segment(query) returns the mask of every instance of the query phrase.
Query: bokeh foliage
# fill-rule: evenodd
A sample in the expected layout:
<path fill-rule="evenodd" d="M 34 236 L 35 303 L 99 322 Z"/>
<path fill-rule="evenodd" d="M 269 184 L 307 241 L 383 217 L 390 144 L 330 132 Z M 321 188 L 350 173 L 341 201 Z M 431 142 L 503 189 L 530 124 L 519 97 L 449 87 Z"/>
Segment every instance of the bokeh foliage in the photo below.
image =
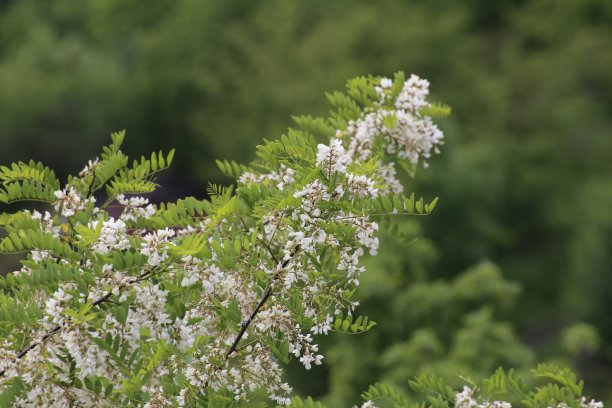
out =
<path fill-rule="evenodd" d="M 538 0 L 322 1 L 176 1 L 93 0 L 88 2 L 27 0 L 0 1 L 0 163 L 37 158 L 65 173 L 77 171 L 84 158 L 92 156 L 113 130 L 127 128 L 131 136 L 126 150 L 178 148 L 174 172 L 188 183 L 178 184 L 176 176 L 164 182 L 200 195 L 207 180 L 221 180 L 213 162 L 216 157 L 247 161 L 262 137 L 275 138 L 289 125 L 286 118 L 298 112 L 322 113 L 321 93 L 341 87 L 345 78 L 367 73 L 389 75 L 398 69 L 416 73 L 432 81 L 434 97 L 453 106 L 453 116 L 443 124 L 448 139 L 444 155 L 435 158 L 431 170 L 421 171 L 415 190 L 442 196 L 435 215 L 425 220 L 418 235 L 427 237 L 406 248 L 397 248 L 372 266 L 369 280 L 363 283 L 364 314 L 402 317 L 398 327 L 383 327 L 357 339 L 340 339 L 329 347 L 336 356 L 318 382 L 304 389 L 322 394 L 331 389 L 331 400 L 347 398 L 350 382 L 367 385 L 372 379 L 359 370 L 373 367 L 358 359 L 360 347 L 373 347 L 381 352 L 373 380 L 405 381 L 413 365 L 450 372 L 462 368 L 475 375 L 500 363 L 518 365 L 559 355 L 564 344 L 574 355 L 573 362 L 590 384 L 602 391 L 612 388 L 612 319 L 608 318 L 612 303 L 612 161 L 612 2 L 605 0 Z M 480 361 L 464 364 L 468 357 L 457 350 L 457 342 L 473 345 L 474 356 L 485 356 L 482 347 L 494 348 Z M 574 322 L 587 322 L 597 329 L 601 342 L 587 327 L 563 333 Z M 415 296 L 423 310 L 413 311 Z M 456 316 L 445 316 L 446 304 Z M 431 357 L 413 361 L 412 354 Z M 589 347 L 581 353 L 580 338 Z"/>

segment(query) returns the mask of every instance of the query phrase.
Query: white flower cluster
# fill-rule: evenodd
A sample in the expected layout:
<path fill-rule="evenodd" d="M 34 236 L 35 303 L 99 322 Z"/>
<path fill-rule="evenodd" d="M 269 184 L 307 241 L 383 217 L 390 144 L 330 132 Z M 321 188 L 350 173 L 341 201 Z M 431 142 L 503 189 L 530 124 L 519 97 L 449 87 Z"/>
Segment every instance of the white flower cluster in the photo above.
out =
<path fill-rule="evenodd" d="M 99 238 L 91 245 L 91 250 L 102 255 L 108 254 L 112 250 L 118 249 L 123 250 L 130 248 L 130 243 L 127 237 L 126 229 L 127 227 L 124 221 L 115 219 L 111 217 L 111 218 L 105 221 L 93 221 L 91 224 L 92 229 L 96 230 L 98 223 L 102 222 Z"/>
<path fill-rule="evenodd" d="M 456 408 L 510 408 L 512 407 L 510 403 L 503 401 L 496 401 L 490 402 L 488 401 L 480 403 L 474 397 L 474 392 L 470 387 L 464 386 L 462 391 L 456 394 L 455 400 L 456 398 L 455 404 Z"/>
<path fill-rule="evenodd" d="M 47 211 L 43 214 L 37 211 L 32 211 L 31 215 L 33 219 L 40 221 L 41 228 L 45 233 L 49 233 L 55 237 L 59 236 L 60 232 L 60 228 L 54 225 L 54 221 L 52 215 Z"/>
<path fill-rule="evenodd" d="M 318 150 L 316 164 L 322 168 L 327 173 L 329 178 L 335 172 L 342 173 L 346 173 L 346 167 L 349 162 L 349 158 L 346 153 L 341 140 L 337 139 L 332 139 L 329 145 L 320 144 L 317 146 Z"/>
<path fill-rule="evenodd" d="M 150 285 L 134 286 L 133 293 L 135 296 L 134 303 L 135 307 L 130 310 L 124 328 L 127 336 L 135 340 L 140 339 L 143 332 L 149 337 L 154 340 L 170 340 L 170 334 L 167 325 L 173 323 L 165 309 L 166 307 L 167 291 L 160 289 L 159 285 Z M 127 297 L 127 294 L 122 295 Z"/>
<path fill-rule="evenodd" d="M 91 160 L 89 160 L 87 165 L 79 172 L 79 177 L 81 178 L 85 178 L 91 176 L 93 176 L 93 171 L 94 173 L 95 169 L 99 162 L 99 158 L 96 157 L 95 159 Z"/>
<path fill-rule="evenodd" d="M 330 329 L 331 331 L 331 323 L 333 322 L 333 318 L 331 315 L 327 315 L 323 321 L 316 324 L 311 328 L 311 331 L 315 334 L 322 334 L 327 335 L 329 331 Z"/>
<path fill-rule="evenodd" d="M 374 197 L 380 192 L 400 193 L 404 190 L 396 175 L 396 171 L 393 163 L 380 163 L 375 172 L 375 177 L 384 188 L 377 187 L 374 179 L 363 175 L 347 174 L 347 168 L 350 164 L 367 160 L 373 157 L 375 144 L 379 138 L 383 139 L 385 152 L 406 160 L 415 165 L 421 162 L 424 167 L 428 167 L 428 160 L 433 153 L 439 153 L 438 146 L 442 144 L 444 136 L 441 130 L 435 125 L 430 117 L 420 112 L 431 105 L 427 100 L 429 93 L 429 82 L 413 74 L 404 83 L 400 92 L 394 100 L 391 98 L 393 82 L 390 78 L 382 78 L 375 89 L 380 98 L 379 102 L 364 112 L 360 118 L 349 121 L 346 129 L 336 130 L 337 137 L 331 140 L 329 144 L 318 144 L 317 149 L 316 163 L 329 178 L 335 173 L 346 174 L 348 187 L 351 194 L 363 197 Z M 282 189 L 294 182 L 295 171 L 282 163 L 276 172 L 257 174 L 245 171 L 238 180 L 243 184 L 260 183 L 268 180 L 276 183 L 277 188 Z"/>
<path fill-rule="evenodd" d="M 597 400 L 592 399 L 589 401 L 587 401 L 586 397 L 581 397 L 579 404 L 581 408 L 603 408 L 604 404 L 600 401 L 595 401 Z M 556 408 L 569 408 L 569 405 L 563 402 L 564 403 L 561 403 L 557 404 Z"/>
<path fill-rule="evenodd" d="M 242 184 L 257 183 L 261 183 L 265 181 L 274 182 L 277 189 L 282 190 L 288 185 L 290 185 L 295 182 L 295 171 L 281 163 L 277 172 L 262 174 L 256 174 L 249 172 L 244 172 L 238 179 Z"/>
<path fill-rule="evenodd" d="M 420 109 L 430 106 L 426 99 L 429 94 L 429 81 L 421 78 L 416 75 L 412 74 L 409 79 L 405 81 L 402 89 L 395 102 L 396 109 L 411 112 L 416 115 Z M 384 78 L 381 83 L 386 80 Z"/>
<path fill-rule="evenodd" d="M 509 402 L 503 401 L 495 401 L 491 402 L 487 401 L 483 402 L 479 402 L 474 395 L 474 390 L 468 386 L 464 386 L 462 391 L 456 394 L 455 403 L 456 408 L 511 408 L 512 406 Z M 604 404 L 601 402 L 593 400 L 588 401 L 584 396 L 578 402 L 581 408 L 603 408 Z M 569 408 L 569 404 L 563 402 L 556 405 L 555 408 Z"/>
<path fill-rule="evenodd" d="M 364 270 L 359 264 L 359 260 L 367 248 L 372 255 L 376 254 L 378 246 L 378 239 L 374 236 L 378 228 L 377 223 L 369 221 L 362 217 L 352 214 L 339 211 L 332 215 L 327 216 L 326 223 L 338 224 L 353 228 L 355 241 L 348 247 L 339 247 L 339 240 L 332 234 L 328 234 L 321 226 L 321 211 L 318 207 L 324 202 L 337 201 L 342 197 L 342 190 L 339 186 L 332 194 L 327 191 L 327 187 L 318 179 L 293 195 L 302 198 L 302 207 L 293 211 L 292 218 L 300 222 L 298 231 L 290 231 L 288 236 L 293 239 L 288 241 L 284 250 L 286 259 L 297 246 L 304 252 L 316 254 L 318 250 L 316 244 L 323 246 L 329 246 L 337 248 L 340 258 L 338 269 L 347 271 L 347 277 L 353 284 L 358 284 L 357 276 Z M 287 274 L 294 277 L 291 283 L 306 275 L 300 276 L 298 272 L 290 270 Z"/>
<path fill-rule="evenodd" d="M 140 253 L 148 257 L 148 264 L 153 267 L 159 266 L 164 261 L 168 258 L 167 249 L 167 244 L 171 238 L 175 235 L 175 231 L 168 228 L 158 230 L 145 235 L 142 239 L 142 246 Z"/>
<path fill-rule="evenodd" d="M 80 326 L 70 326 L 60 332 L 60 338 L 63 342 L 66 348 L 74 360 L 77 370 L 77 374 L 79 378 L 83 380 L 89 376 L 107 376 L 110 370 L 108 365 L 112 357 L 106 351 L 101 349 L 95 345 L 90 336 L 96 337 L 97 333 L 90 334 Z"/>
<path fill-rule="evenodd" d="M 379 408 L 370 400 L 368 400 L 364 402 L 359 408 Z M 358 408 L 356 405 L 352 408 Z"/>
<path fill-rule="evenodd" d="M 47 299 L 45 303 L 45 312 L 48 317 L 49 321 L 55 325 L 64 325 L 63 311 L 64 309 L 63 305 L 70 301 L 74 297 L 69 293 L 67 291 L 74 288 L 74 284 L 65 284 L 57 289 L 52 296 Z"/>
<path fill-rule="evenodd" d="M 154 205 L 149 203 L 149 200 L 143 197 L 133 197 L 127 198 L 121 194 L 116 197 L 117 202 L 124 207 L 120 218 L 125 222 L 134 221 L 140 218 L 149 218 L 155 215 L 157 209 Z"/>
<path fill-rule="evenodd" d="M 422 161 L 425 168 L 432 152 L 438 152 L 437 146 L 441 144 L 443 139 L 443 134 L 428 116 L 422 114 L 421 109 L 431 106 L 426 100 L 429 93 L 429 82 L 413 74 L 404 84 L 394 103 L 390 107 L 388 104 L 392 83 L 391 79 L 383 78 L 376 90 L 381 99 L 380 104 L 356 120 L 349 122 L 347 129 L 338 133 L 348 138 L 348 153 L 353 160 L 366 160 L 372 156 L 375 143 L 378 137 L 383 137 L 385 144 L 386 152 L 390 154 L 396 154 L 414 164 Z"/>
<path fill-rule="evenodd" d="M 307 370 L 311 369 L 313 363 L 317 366 L 322 364 L 323 355 L 317 354 L 318 350 L 318 345 L 312 343 L 313 340 L 311 335 L 309 334 L 304 335 L 300 333 L 300 325 L 295 325 L 297 335 L 293 342 L 289 342 L 289 353 L 290 353 L 299 358 L 299 360 Z"/>
<path fill-rule="evenodd" d="M 68 217 L 72 216 L 78 212 L 84 210 L 89 203 L 95 203 L 95 197 L 87 198 L 81 196 L 74 187 L 70 186 L 62 190 L 55 191 L 54 195 L 57 199 L 54 205 L 54 209 L 60 214 Z"/>
<path fill-rule="evenodd" d="M 378 188 L 375 188 L 375 184 L 373 180 L 363 175 L 359 175 L 347 174 L 346 184 L 347 188 L 350 194 L 356 197 L 376 197 L 378 194 Z"/>
<path fill-rule="evenodd" d="M 50 407 L 67 408 L 74 407 L 76 401 L 79 406 L 104 407 L 114 407 L 113 403 L 102 395 L 93 393 L 89 390 L 73 387 L 68 387 L 62 384 L 69 384 L 73 381 L 70 376 L 70 366 L 64 358 L 65 354 L 66 344 L 59 341 L 45 342 L 45 348 L 36 348 L 29 352 L 11 372 L 5 374 L 11 376 L 19 376 L 24 383 L 29 387 L 26 393 L 15 401 L 13 406 L 20 407 Z M 105 368 L 103 375 L 109 379 L 118 381 L 118 377 L 115 376 Z M 71 351 L 77 353 L 75 348 L 79 348 L 79 354 L 82 350 L 82 345 L 72 342 L 69 346 Z M 103 360 L 93 363 L 100 368 L 106 364 L 108 360 Z M 90 346 L 96 347 L 93 342 L 89 342 Z M 99 358 L 105 358 L 101 354 Z"/>

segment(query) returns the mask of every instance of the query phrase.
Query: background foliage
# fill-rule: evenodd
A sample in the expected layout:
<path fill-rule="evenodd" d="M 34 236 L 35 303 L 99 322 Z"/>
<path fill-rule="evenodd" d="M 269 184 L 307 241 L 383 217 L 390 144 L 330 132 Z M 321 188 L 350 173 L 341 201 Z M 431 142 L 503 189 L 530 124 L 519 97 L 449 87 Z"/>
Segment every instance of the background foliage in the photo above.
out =
<path fill-rule="evenodd" d="M 564 358 L 573 363 L 601 400 L 612 386 L 612 319 L 607 317 L 612 305 L 612 246 L 612 137 L 612 3 L 605 0 L 542 0 L 322 1 L 151 1 L 144 7 L 138 1 L 98 0 L 88 2 L 25 0 L 0 2 L 0 163 L 36 158 L 65 173 L 77 171 L 84 158 L 93 156 L 112 130 L 129 129 L 128 152 L 140 153 L 139 144 L 154 149 L 177 147 L 173 176 L 161 182 L 177 194 L 203 194 L 206 180 L 222 181 L 212 159 L 224 157 L 246 162 L 262 137 L 274 138 L 289 125 L 286 118 L 298 112 L 324 113 L 319 96 L 325 91 L 342 87 L 345 78 L 367 73 L 386 75 L 400 69 L 419 74 L 433 82 L 433 97 L 453 106 L 453 116 L 442 124 L 448 139 L 444 155 L 435 158 L 431 170 L 421 171 L 415 190 L 442 196 L 435 215 L 422 222 L 409 221 L 404 228 L 420 239 L 406 248 L 390 240 L 383 246 L 388 253 L 373 261 L 362 287 L 363 311 L 382 324 L 365 336 L 338 337 L 326 346 L 334 355 L 318 375 L 303 377 L 302 390 L 338 402 L 354 398 L 367 384 L 382 379 L 404 385 L 410 376 L 425 371 L 479 375 L 500 364 L 524 367 L 535 361 Z M 381 353 L 368 358 L 358 351 L 368 346 Z"/>

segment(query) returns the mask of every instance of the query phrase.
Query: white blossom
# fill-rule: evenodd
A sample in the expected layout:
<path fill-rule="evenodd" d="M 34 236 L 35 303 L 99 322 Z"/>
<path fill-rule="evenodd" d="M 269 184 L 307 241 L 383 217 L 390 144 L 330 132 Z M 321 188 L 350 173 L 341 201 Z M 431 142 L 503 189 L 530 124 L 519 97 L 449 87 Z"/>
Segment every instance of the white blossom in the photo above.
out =
<path fill-rule="evenodd" d="M 329 330 L 331 330 L 331 324 L 333 321 L 333 317 L 329 315 L 325 316 L 325 320 L 314 325 L 311 329 L 314 335 L 315 334 L 322 334 L 327 335 Z"/>
<path fill-rule="evenodd" d="M 54 194 L 57 199 L 54 205 L 54 209 L 59 213 L 67 217 L 73 216 L 77 212 L 84 210 L 89 203 L 95 203 L 95 197 L 87 198 L 83 197 L 71 186 L 63 190 L 54 191 Z"/>
<path fill-rule="evenodd" d="M 259 183 L 266 181 L 270 181 L 276 183 L 275 186 L 280 190 L 284 190 L 285 186 L 290 185 L 295 182 L 294 176 L 295 172 L 293 169 L 283 164 L 281 164 L 276 172 L 261 174 L 257 174 L 249 172 L 245 172 L 238 178 L 239 182 L 244 184 Z"/>
<path fill-rule="evenodd" d="M 330 176 L 335 172 L 342 173 L 346 173 L 346 167 L 349 161 L 349 159 L 340 139 L 332 139 L 329 145 L 319 144 L 317 147 L 318 151 L 316 164 L 322 168 L 324 172 Z"/>
<path fill-rule="evenodd" d="M 414 74 L 412 74 L 409 79 L 405 81 L 402 90 L 396 99 L 395 106 L 399 111 L 407 111 L 416 114 L 418 110 L 429 105 L 426 100 L 426 99 L 429 94 L 429 81 L 421 78 Z"/>
<path fill-rule="evenodd" d="M 68 327 L 59 334 L 70 354 L 74 360 L 78 371 L 78 376 L 82 379 L 88 376 L 107 376 L 109 369 L 106 364 L 112 359 L 106 351 L 102 350 L 90 339 L 88 334 L 77 327 Z"/>
<path fill-rule="evenodd" d="M 389 79 L 383 78 L 376 90 L 382 96 L 381 105 L 366 113 L 356 120 L 350 121 L 346 130 L 339 133 L 349 137 L 348 153 L 353 161 L 366 160 L 372 156 L 375 142 L 379 136 L 383 138 L 386 144 L 385 151 L 390 154 L 396 154 L 414 164 L 420 161 L 427 167 L 427 161 L 433 152 L 438 152 L 438 147 L 443 141 L 443 134 L 429 117 L 421 114 L 421 109 L 431 106 L 426 100 L 429 93 L 429 82 L 413 74 L 405 83 L 392 108 L 386 106 L 386 97 L 385 90 L 392 85 Z"/>
<path fill-rule="evenodd" d="M 100 222 L 102 222 L 102 224 L 99 237 L 91 246 L 92 251 L 102 254 L 107 254 L 113 250 L 124 250 L 130 248 L 130 243 L 127 237 L 126 230 L 126 225 L 124 221 L 120 219 L 116 221 L 112 216 L 109 220 L 103 221 L 95 221 L 91 223 L 91 228 L 96 230 Z"/>
<path fill-rule="evenodd" d="M 45 312 L 50 322 L 56 325 L 62 323 L 64 319 L 62 315 L 64 310 L 64 306 L 63 305 L 73 299 L 73 295 L 67 292 L 67 290 L 74 290 L 75 285 L 70 283 L 61 286 L 55 291 L 53 295 L 46 300 L 45 307 Z"/>
<path fill-rule="evenodd" d="M 378 408 L 371 400 L 368 400 L 364 402 L 359 408 Z M 357 406 L 352 407 L 354 408 L 358 408 Z"/>
<path fill-rule="evenodd" d="M 586 397 L 582 397 L 580 401 L 580 404 L 582 408 L 603 408 L 604 404 L 600 401 L 594 401 L 596 400 L 592 399 L 589 401 L 586 400 Z"/>
<path fill-rule="evenodd" d="M 471 407 L 480 408 L 511 408 L 512 406 L 509 402 L 503 401 L 491 401 L 479 402 L 474 395 L 474 391 L 470 387 L 464 386 L 462 391 L 456 394 L 455 401 L 455 406 L 458 408 L 473 408 Z"/>
<path fill-rule="evenodd" d="M 99 162 L 99 158 L 96 157 L 95 159 L 91 160 L 89 160 L 87 165 L 79 172 L 79 177 L 82 178 L 92 176 L 95 169 Z"/>
<path fill-rule="evenodd" d="M 159 266 L 164 261 L 168 258 L 167 250 L 166 246 L 170 239 L 175 235 L 174 231 L 166 227 L 165 229 L 157 230 L 144 236 L 140 251 L 141 254 L 148 257 L 148 264 L 153 267 Z"/>
<path fill-rule="evenodd" d="M 37 211 L 31 211 L 32 218 L 38 220 L 40 223 L 43 231 L 52 235 L 55 237 L 58 237 L 60 233 L 60 229 L 59 226 L 54 225 L 53 217 L 49 211 L 47 211 L 43 214 Z"/>
<path fill-rule="evenodd" d="M 346 184 L 347 188 L 351 195 L 358 197 L 376 197 L 378 194 L 378 188 L 375 188 L 375 184 L 373 180 L 363 175 L 347 174 Z"/>
<path fill-rule="evenodd" d="M 156 207 L 152 204 L 150 204 L 148 199 L 143 197 L 131 197 L 127 198 L 122 194 L 115 197 L 118 203 L 123 206 L 123 211 L 120 217 L 121 220 L 125 222 L 134 221 L 140 218 L 146 219 L 152 217 L 157 212 Z"/>

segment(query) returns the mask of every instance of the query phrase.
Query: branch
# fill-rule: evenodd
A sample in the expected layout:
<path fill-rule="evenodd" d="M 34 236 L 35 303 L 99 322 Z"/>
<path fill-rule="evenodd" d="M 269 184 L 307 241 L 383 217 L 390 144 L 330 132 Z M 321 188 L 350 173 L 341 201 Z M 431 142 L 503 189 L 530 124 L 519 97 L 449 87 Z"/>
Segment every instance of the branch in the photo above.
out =
<path fill-rule="evenodd" d="M 249 317 L 246 321 L 242 322 L 241 328 L 239 332 L 225 356 L 226 360 L 230 357 L 231 354 L 235 352 L 240 341 L 244 335 L 246 331 L 261 309 L 272 294 L 273 286 L 274 282 L 278 276 L 279 272 L 277 272 L 268 286 L 266 290 L 259 301 L 257 305 Z M 290 257 L 283 262 L 281 266 L 281 270 L 285 268 L 289 263 L 291 259 L 296 253 L 299 249 L 298 245 L 290 255 Z M 266 246 L 268 250 L 270 248 Z M 271 255 L 275 258 L 273 254 Z"/>
<path fill-rule="evenodd" d="M 241 329 L 230 348 L 227 352 L 225 356 L 227 360 L 231 354 L 235 352 L 239 342 L 241 340 L 251 323 L 255 318 L 257 314 L 262 307 L 270 296 L 272 292 L 272 283 L 270 283 L 256 307 L 249 317 L 246 321 L 242 322 Z"/>
<path fill-rule="evenodd" d="M 42 337 L 40 341 L 31 344 L 20 352 L 21 353 L 17 354 L 17 359 L 19 359 L 23 358 L 26 354 L 37 346 L 45 341 L 53 335 L 61 330 L 61 326 L 57 325 L 56 325 Z M 0 371 L 0 376 L 4 374 L 3 370 L 1 373 Z"/>
<path fill-rule="evenodd" d="M 87 198 L 90 198 L 93 192 L 93 188 L 95 181 L 95 166 L 93 166 L 92 171 L 92 180 L 88 188 Z"/>

